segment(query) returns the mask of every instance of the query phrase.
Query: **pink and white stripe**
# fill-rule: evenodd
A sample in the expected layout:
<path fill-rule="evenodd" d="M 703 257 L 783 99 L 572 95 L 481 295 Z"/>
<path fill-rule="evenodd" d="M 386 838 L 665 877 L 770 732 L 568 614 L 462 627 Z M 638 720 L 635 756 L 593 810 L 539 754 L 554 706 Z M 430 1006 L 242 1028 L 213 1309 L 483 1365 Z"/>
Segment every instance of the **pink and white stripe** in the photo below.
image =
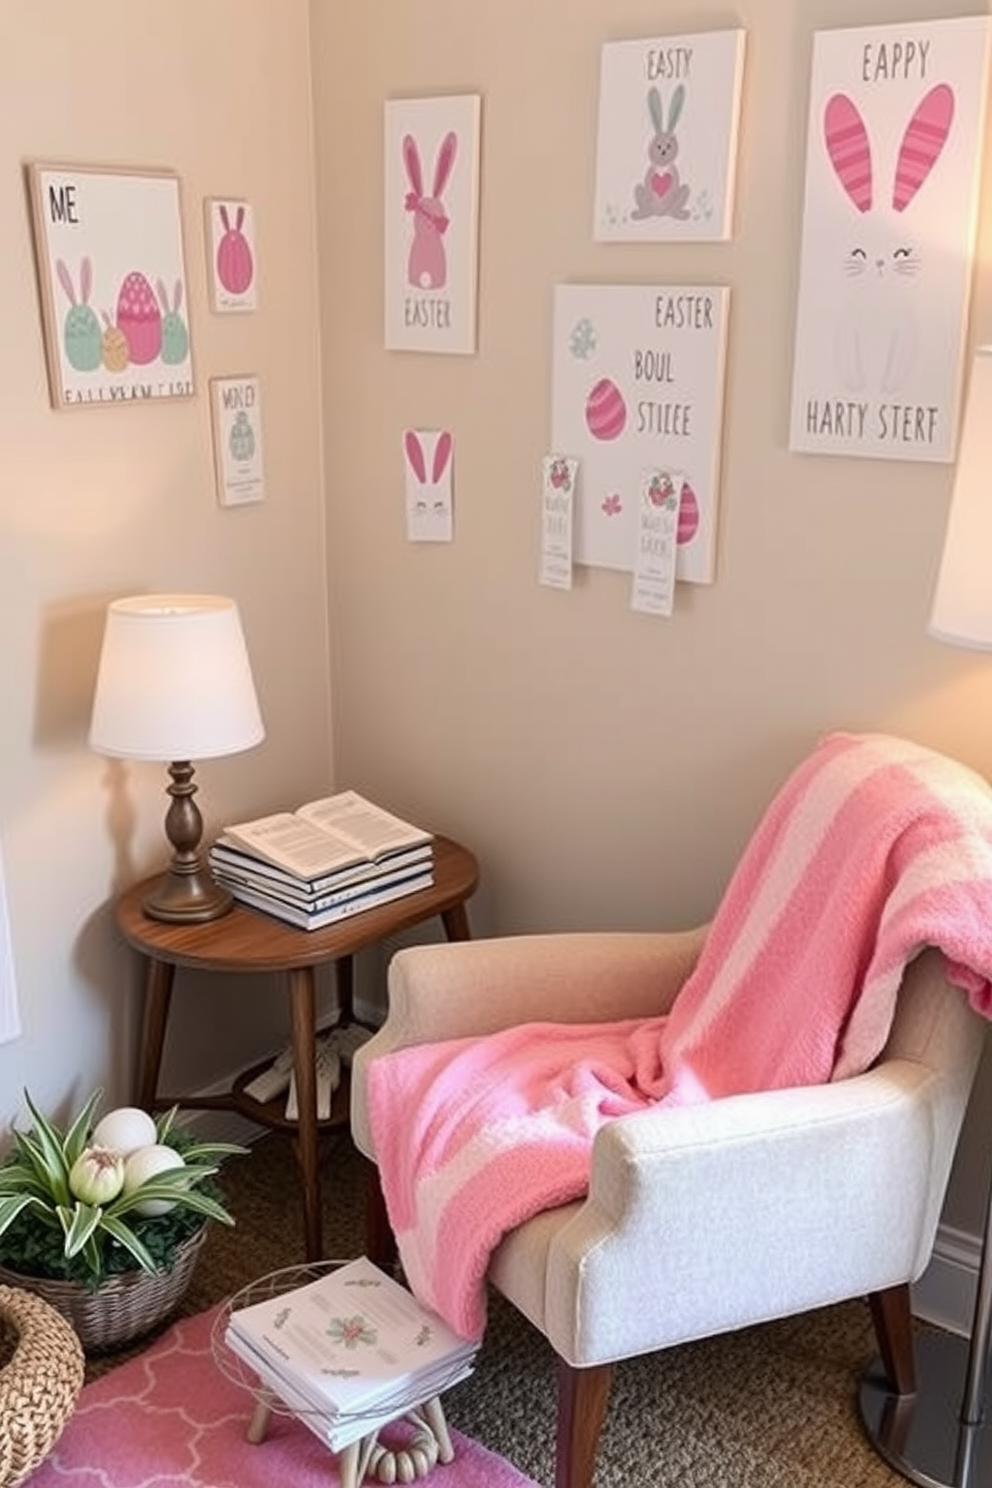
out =
<path fill-rule="evenodd" d="M 925 945 L 944 951 L 950 979 L 965 988 L 978 1012 L 992 1017 L 992 790 L 971 770 L 920 746 L 883 735 L 832 734 L 790 777 L 766 813 L 727 888 L 697 965 L 667 1017 L 597 1025 L 526 1025 L 492 1035 L 406 1049 L 376 1060 L 369 1069 L 370 1116 L 386 1201 L 408 1277 L 416 1293 L 466 1336 L 479 1336 L 485 1323 L 484 1277 L 490 1254 L 504 1234 L 535 1213 L 585 1193 L 594 1134 L 605 1121 L 657 1103 L 683 1105 L 742 1092 L 822 1083 L 864 1070 L 884 1046 L 903 969 Z"/>

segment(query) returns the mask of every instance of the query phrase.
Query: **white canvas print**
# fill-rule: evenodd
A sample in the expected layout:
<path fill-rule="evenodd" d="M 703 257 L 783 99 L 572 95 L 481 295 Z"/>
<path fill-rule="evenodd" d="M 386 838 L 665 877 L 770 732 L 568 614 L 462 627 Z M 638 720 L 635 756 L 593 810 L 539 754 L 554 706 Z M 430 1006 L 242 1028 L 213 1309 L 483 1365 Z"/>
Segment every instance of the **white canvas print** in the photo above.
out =
<path fill-rule="evenodd" d="M 431 431 L 405 429 L 403 440 L 407 539 L 413 542 L 451 542 L 453 537 L 452 479 L 453 438 L 449 430 Z"/>
<path fill-rule="evenodd" d="M 552 449 L 579 461 L 575 503 L 574 562 L 634 572 L 637 560 L 641 490 L 645 472 L 658 472 L 679 498 L 677 578 L 706 583 L 714 578 L 729 288 L 722 286 L 650 286 L 558 285 L 555 290 L 553 344 Z"/>
<path fill-rule="evenodd" d="M 974 17 L 818 32 L 814 38 L 807 146 L 805 196 L 789 444 L 795 451 L 919 461 L 952 461 L 955 452 L 984 124 L 989 18 Z"/>
<path fill-rule="evenodd" d="M 387 349 L 451 353 L 473 353 L 476 346 L 477 232 L 480 99 L 479 95 L 387 101 L 385 115 L 385 344 Z"/>
<path fill-rule="evenodd" d="M 732 235 L 733 194 L 746 32 L 740 29 L 608 43 L 602 47 L 593 236 L 604 241 L 724 240 Z"/>

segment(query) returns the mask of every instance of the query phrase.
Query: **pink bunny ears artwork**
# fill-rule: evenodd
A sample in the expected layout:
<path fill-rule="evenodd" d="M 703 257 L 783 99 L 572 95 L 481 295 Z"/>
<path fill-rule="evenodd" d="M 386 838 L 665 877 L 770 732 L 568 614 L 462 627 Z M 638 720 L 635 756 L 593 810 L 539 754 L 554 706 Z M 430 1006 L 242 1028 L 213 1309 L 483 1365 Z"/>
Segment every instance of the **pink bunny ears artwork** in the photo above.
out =
<path fill-rule="evenodd" d="M 933 462 L 955 459 L 984 131 L 984 104 L 992 35 L 989 16 L 975 16 L 821 31 L 814 35 L 807 131 L 805 198 L 796 323 L 789 447 L 794 451 Z"/>
<path fill-rule="evenodd" d="M 387 349 L 464 353 L 475 351 L 478 210 L 479 96 L 392 100 L 385 105 L 385 339 Z"/>
<path fill-rule="evenodd" d="M 257 304 L 256 281 L 257 277 L 254 214 L 251 204 L 243 199 L 214 199 L 205 201 L 209 277 L 212 307 L 219 312 L 253 311 Z"/>
<path fill-rule="evenodd" d="M 449 542 L 452 538 L 452 465 L 453 441 L 450 431 L 422 431 L 406 429 L 403 436 L 407 536 L 410 541 Z"/>

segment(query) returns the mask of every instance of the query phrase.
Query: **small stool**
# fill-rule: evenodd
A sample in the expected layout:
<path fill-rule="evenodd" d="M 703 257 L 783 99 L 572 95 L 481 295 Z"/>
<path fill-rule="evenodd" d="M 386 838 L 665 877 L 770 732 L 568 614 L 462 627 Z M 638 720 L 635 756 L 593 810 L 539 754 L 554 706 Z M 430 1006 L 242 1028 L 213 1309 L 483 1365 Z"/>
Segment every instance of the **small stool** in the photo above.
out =
<path fill-rule="evenodd" d="M 454 1452 L 439 1397 L 435 1397 L 417 1407 L 403 1412 L 396 1418 L 408 1421 L 417 1428 L 408 1446 L 396 1449 L 386 1447 L 378 1441 L 378 1430 L 351 1443 L 337 1455 L 341 1488 L 357 1488 L 374 1474 L 382 1485 L 407 1484 L 427 1476 L 438 1461 L 447 1464 L 453 1460 Z M 263 1401 L 256 1403 L 247 1431 L 247 1439 L 255 1445 L 265 1440 L 272 1409 Z"/>
<path fill-rule="evenodd" d="M 19 1288 L 0 1285 L 0 1338 L 8 1347 L 13 1335 L 13 1351 L 0 1371 L 0 1488 L 13 1488 L 31 1474 L 51 1451 L 75 1408 L 84 1377 L 84 1354 L 79 1338 L 64 1316 L 40 1297 Z"/>

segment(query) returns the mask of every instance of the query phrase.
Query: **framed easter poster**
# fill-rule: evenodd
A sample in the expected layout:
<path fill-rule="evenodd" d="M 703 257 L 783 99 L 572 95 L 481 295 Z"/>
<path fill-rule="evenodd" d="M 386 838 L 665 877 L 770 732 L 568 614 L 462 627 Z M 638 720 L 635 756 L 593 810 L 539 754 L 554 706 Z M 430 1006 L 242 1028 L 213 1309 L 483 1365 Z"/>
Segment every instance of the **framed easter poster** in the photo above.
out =
<path fill-rule="evenodd" d="M 473 353 L 476 349 L 478 242 L 480 96 L 458 96 L 394 100 L 385 104 L 385 345 L 387 349 L 448 353 Z"/>
<path fill-rule="evenodd" d="M 745 54 L 745 31 L 733 30 L 605 43 L 601 57 L 593 237 L 601 241 L 721 241 L 731 238 L 738 127 Z"/>
<path fill-rule="evenodd" d="M 641 487 L 649 471 L 661 495 L 678 494 L 677 579 L 706 583 L 714 579 L 729 291 L 725 286 L 557 285 L 554 298 L 552 422 L 551 449 L 579 461 L 574 504 L 573 558 L 578 563 L 634 572 L 638 552 Z"/>
<path fill-rule="evenodd" d="M 257 306 L 255 224 L 253 208 L 247 200 L 208 198 L 205 202 L 208 273 L 212 308 L 218 312 L 237 312 L 254 310 Z"/>
<path fill-rule="evenodd" d="M 956 446 L 983 138 L 990 23 L 987 16 L 976 16 L 817 32 L 814 37 L 807 137 L 804 215 L 796 321 L 789 447 L 798 452 L 932 462 L 951 462 Z"/>
<path fill-rule="evenodd" d="M 210 383 L 218 503 L 222 506 L 238 506 L 261 502 L 264 498 L 263 456 L 260 384 L 257 376 L 211 378 Z"/>
<path fill-rule="evenodd" d="M 179 182 L 174 173 L 31 163 L 28 172 L 50 393 L 55 408 L 192 396 L 194 388 L 184 262 Z"/>

